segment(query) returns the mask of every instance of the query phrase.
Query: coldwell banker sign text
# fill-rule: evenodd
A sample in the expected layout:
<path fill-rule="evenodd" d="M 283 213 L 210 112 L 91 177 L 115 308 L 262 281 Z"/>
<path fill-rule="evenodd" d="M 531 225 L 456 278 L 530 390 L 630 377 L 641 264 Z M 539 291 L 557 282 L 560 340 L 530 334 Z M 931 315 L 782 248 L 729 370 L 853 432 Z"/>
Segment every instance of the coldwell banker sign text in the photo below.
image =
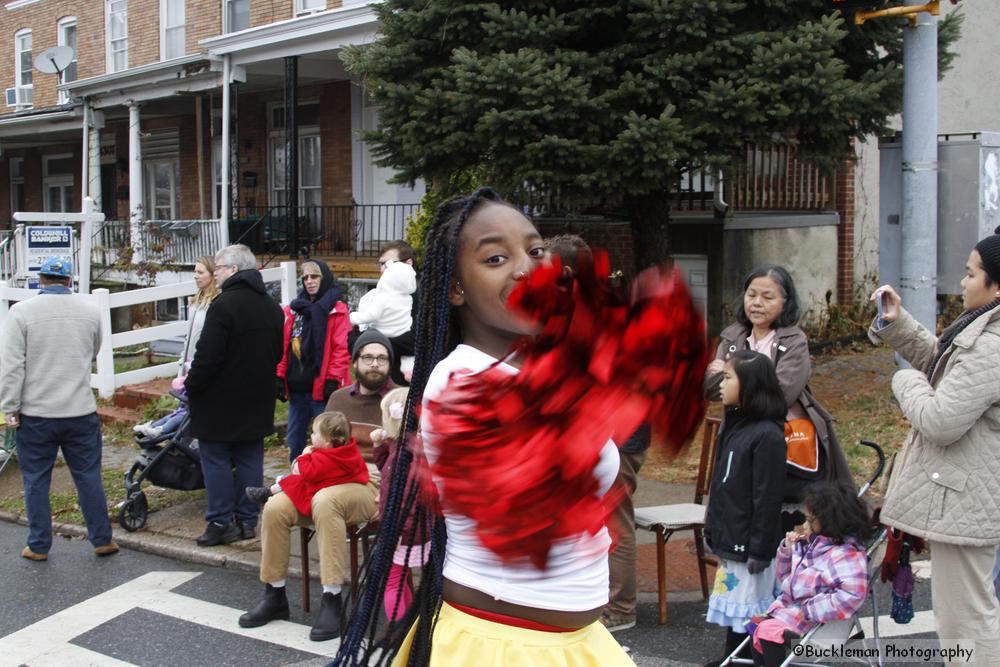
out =
<path fill-rule="evenodd" d="M 51 256 L 72 256 L 72 229 L 68 226 L 29 226 L 27 230 L 27 271 L 33 273 L 39 270 L 43 261 Z"/>

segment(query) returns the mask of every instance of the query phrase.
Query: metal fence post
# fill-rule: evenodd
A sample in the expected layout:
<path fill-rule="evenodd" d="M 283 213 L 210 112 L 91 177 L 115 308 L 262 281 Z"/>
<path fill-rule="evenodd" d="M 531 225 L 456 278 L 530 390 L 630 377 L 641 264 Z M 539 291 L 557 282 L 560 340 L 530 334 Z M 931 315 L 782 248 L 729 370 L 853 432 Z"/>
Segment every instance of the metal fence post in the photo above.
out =
<path fill-rule="evenodd" d="M 102 342 L 97 355 L 97 388 L 99 396 L 103 398 L 111 398 L 115 390 L 115 380 L 114 357 L 112 342 L 112 335 L 110 297 L 110 291 L 104 288 L 98 288 L 92 293 L 100 313 Z"/>

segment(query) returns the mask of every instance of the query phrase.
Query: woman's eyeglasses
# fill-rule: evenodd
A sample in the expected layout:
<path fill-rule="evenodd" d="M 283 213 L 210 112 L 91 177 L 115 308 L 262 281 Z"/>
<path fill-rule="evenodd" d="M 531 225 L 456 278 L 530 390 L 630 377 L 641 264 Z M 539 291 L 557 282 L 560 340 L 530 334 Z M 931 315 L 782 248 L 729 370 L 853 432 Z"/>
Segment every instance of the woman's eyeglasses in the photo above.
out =
<path fill-rule="evenodd" d="M 321 280 L 322 278 L 323 277 L 319 274 L 306 274 L 302 276 L 303 281 L 304 280 Z"/>

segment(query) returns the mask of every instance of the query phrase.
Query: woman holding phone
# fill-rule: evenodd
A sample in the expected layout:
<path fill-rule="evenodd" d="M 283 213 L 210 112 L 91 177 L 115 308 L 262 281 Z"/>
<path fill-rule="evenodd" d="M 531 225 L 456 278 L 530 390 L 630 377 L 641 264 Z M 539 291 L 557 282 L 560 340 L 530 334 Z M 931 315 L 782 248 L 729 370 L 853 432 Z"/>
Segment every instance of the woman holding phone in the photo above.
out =
<path fill-rule="evenodd" d="M 995 234 L 980 241 L 969 254 L 962 284 L 963 312 L 937 337 L 915 320 L 901 305 L 901 298 L 891 285 L 880 286 L 871 297 L 882 301 L 881 314 L 868 330 L 871 340 L 888 344 L 913 367 L 895 373 L 891 389 L 913 428 L 895 462 L 881 514 L 882 523 L 930 541 L 933 576 L 931 580 L 932 601 L 937 632 L 942 643 L 959 638 L 975 639 L 975 662 L 1000 665 L 1000 609 L 993 580 L 993 569 L 1000 540 L 1000 299 L 1000 227 Z"/>

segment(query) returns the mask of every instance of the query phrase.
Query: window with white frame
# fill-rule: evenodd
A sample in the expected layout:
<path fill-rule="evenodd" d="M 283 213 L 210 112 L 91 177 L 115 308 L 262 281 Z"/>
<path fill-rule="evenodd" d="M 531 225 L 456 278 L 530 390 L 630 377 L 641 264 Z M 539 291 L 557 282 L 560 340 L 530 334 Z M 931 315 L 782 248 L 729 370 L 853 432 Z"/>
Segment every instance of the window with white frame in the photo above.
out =
<path fill-rule="evenodd" d="M 326 0 L 295 0 L 295 14 L 298 15 L 308 14 L 326 10 Z"/>
<path fill-rule="evenodd" d="M 16 157 L 9 160 L 10 178 L 10 194 L 11 214 L 24 210 L 25 194 L 24 159 L 20 157 Z"/>
<path fill-rule="evenodd" d="M 296 121 L 299 136 L 298 149 L 298 205 L 305 208 L 300 214 L 315 222 L 319 220 L 322 201 L 322 193 L 321 144 L 319 132 L 320 107 L 318 102 L 310 101 L 299 104 L 296 113 Z M 287 204 L 285 126 L 283 105 L 276 104 L 270 107 L 269 122 L 269 144 L 270 206 Z"/>
<path fill-rule="evenodd" d="M 250 28 L 250 0 L 223 0 L 223 33 L 229 33 L 244 30 Z"/>
<path fill-rule="evenodd" d="M 164 158 L 166 159 L 145 160 L 146 208 L 148 220 L 173 220 L 178 219 L 180 212 L 180 161 L 176 158 Z"/>
<path fill-rule="evenodd" d="M 59 83 L 63 84 L 77 80 L 77 22 L 75 17 L 64 17 L 57 23 L 57 37 L 59 46 L 69 46 L 73 51 L 72 61 L 59 74 Z M 65 92 L 61 91 L 59 94 L 60 103 L 65 103 L 69 101 L 69 95 Z"/>
<path fill-rule="evenodd" d="M 73 176 L 76 163 L 72 154 L 43 155 L 43 209 L 47 212 L 65 212 L 77 210 L 73 203 Z"/>
<path fill-rule="evenodd" d="M 33 62 L 32 57 L 32 32 L 29 28 L 16 32 L 15 37 L 15 70 L 16 104 L 18 108 L 28 107 L 32 105 L 33 80 L 32 75 Z"/>
<path fill-rule="evenodd" d="M 185 44 L 185 0 L 161 0 L 160 17 L 161 33 L 160 37 L 161 51 L 161 60 L 167 60 L 184 56 L 186 51 Z"/>
<path fill-rule="evenodd" d="M 128 21 L 127 0 L 106 0 L 106 48 L 107 68 L 109 73 L 122 71 L 128 68 Z"/>

